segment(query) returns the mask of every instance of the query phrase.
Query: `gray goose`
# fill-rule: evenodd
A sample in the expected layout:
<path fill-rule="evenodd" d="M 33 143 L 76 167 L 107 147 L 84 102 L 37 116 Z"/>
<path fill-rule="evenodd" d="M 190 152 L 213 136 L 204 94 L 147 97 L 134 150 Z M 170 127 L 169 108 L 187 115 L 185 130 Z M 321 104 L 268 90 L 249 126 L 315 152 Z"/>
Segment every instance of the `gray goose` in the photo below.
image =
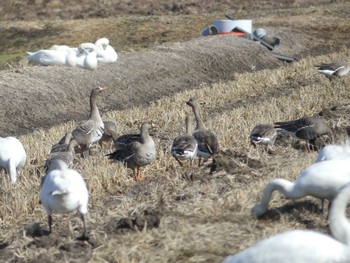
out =
<path fill-rule="evenodd" d="M 72 132 L 73 138 L 76 139 L 81 148 L 83 152 L 83 156 L 84 158 L 88 157 L 89 153 L 89 149 L 91 145 L 99 141 L 103 134 L 104 128 L 104 124 L 101 117 L 96 103 L 96 99 L 99 94 L 103 91 L 107 89 L 106 87 L 99 87 L 95 88 L 91 91 L 90 100 L 90 112 L 89 119 L 83 122 L 76 128 Z"/>
<path fill-rule="evenodd" d="M 191 119 L 189 115 L 186 115 L 185 122 L 186 128 L 186 132 L 184 135 L 180 135 L 175 138 L 174 139 L 171 148 L 171 152 L 172 156 L 177 160 L 181 167 L 183 165 L 181 161 L 186 160 L 190 160 L 190 165 L 192 165 L 192 160 L 196 157 L 197 153 L 198 144 L 196 139 L 192 136 L 191 131 Z"/>
<path fill-rule="evenodd" d="M 277 132 L 273 125 L 267 124 L 257 124 L 252 130 L 250 134 L 250 144 L 254 146 L 255 149 L 257 144 L 265 145 L 266 147 L 265 149 L 268 153 L 269 151 L 268 147 L 274 144 L 277 137 Z"/>
<path fill-rule="evenodd" d="M 107 142 L 110 146 L 110 150 L 112 148 L 113 144 L 113 140 L 117 138 L 118 136 L 117 131 L 117 127 L 115 123 L 111 121 L 103 121 L 104 125 L 104 131 L 102 136 L 100 140 L 99 139 L 99 144 L 102 148 L 103 143 Z"/>
<path fill-rule="evenodd" d="M 77 147 L 79 146 L 78 142 L 74 139 L 71 139 L 65 151 L 58 152 L 54 152 L 50 153 L 46 160 L 45 165 L 46 170 L 50 170 L 50 166 L 53 161 L 60 160 L 64 162 L 67 166 L 69 168 L 73 167 L 73 163 L 75 155 L 75 147 Z"/>
<path fill-rule="evenodd" d="M 310 144 L 315 145 L 315 141 L 317 138 L 330 133 L 331 131 L 327 124 L 319 117 L 304 117 L 299 119 L 283 122 L 275 122 L 275 127 L 279 133 L 280 132 L 285 133 L 290 135 L 296 138 L 306 140 L 306 148 L 309 153 L 310 151 Z"/>
<path fill-rule="evenodd" d="M 191 98 L 185 103 L 192 108 L 195 117 L 196 123 L 195 131 L 192 133 L 193 137 L 197 140 L 198 144 L 197 157 L 198 155 L 199 159 L 198 165 L 200 166 L 201 164 L 201 158 L 208 158 L 212 156 L 218 152 L 219 150 L 219 144 L 216 135 L 211 131 L 207 129 L 206 128 L 200 116 L 199 111 L 199 106 L 197 102 L 193 99 Z"/>
<path fill-rule="evenodd" d="M 141 173 L 140 168 L 150 163 L 155 159 L 156 155 L 156 151 L 155 144 L 152 138 L 149 134 L 149 130 L 153 125 L 147 122 L 145 122 L 141 125 L 141 129 L 140 139 L 132 140 L 127 144 L 123 147 L 118 149 L 114 152 L 107 155 L 111 160 L 124 163 L 127 167 L 133 170 L 133 174 L 134 178 L 137 182 L 141 181 Z"/>
<path fill-rule="evenodd" d="M 68 145 L 72 138 L 72 133 L 70 132 L 66 132 L 65 134 L 57 144 L 55 144 L 51 147 L 50 154 L 56 152 L 65 152 L 67 149 Z"/>
<path fill-rule="evenodd" d="M 335 77 L 342 77 L 349 73 L 350 69 L 350 64 L 335 62 L 331 63 L 325 63 L 315 66 L 317 67 L 319 72 L 324 75 L 330 79 L 334 78 Z"/>

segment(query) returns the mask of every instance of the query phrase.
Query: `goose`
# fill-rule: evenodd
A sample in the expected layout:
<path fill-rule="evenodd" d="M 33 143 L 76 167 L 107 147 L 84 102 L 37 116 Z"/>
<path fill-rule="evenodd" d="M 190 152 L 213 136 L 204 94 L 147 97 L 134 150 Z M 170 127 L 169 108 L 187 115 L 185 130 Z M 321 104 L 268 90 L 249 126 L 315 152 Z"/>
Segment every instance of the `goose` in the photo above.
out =
<path fill-rule="evenodd" d="M 108 142 L 110 145 L 110 150 L 113 144 L 113 140 L 118 138 L 116 137 L 118 137 L 116 124 L 112 121 L 103 121 L 104 125 L 104 131 L 102 136 L 101 139 L 100 137 L 99 144 L 101 148 L 104 142 Z"/>
<path fill-rule="evenodd" d="M 250 144 L 254 146 L 255 149 L 257 144 L 265 145 L 266 146 L 266 150 L 268 153 L 268 149 L 269 145 L 273 145 L 274 144 L 277 137 L 277 132 L 273 125 L 267 124 L 257 124 L 252 130 L 250 134 Z"/>
<path fill-rule="evenodd" d="M 216 135 L 211 131 L 207 129 L 206 128 L 200 116 L 199 111 L 199 106 L 197 102 L 193 99 L 191 98 L 185 103 L 192 108 L 194 116 L 195 116 L 196 124 L 195 130 L 192 135 L 197 140 L 198 144 L 197 157 L 198 155 L 199 159 L 198 165 L 200 166 L 201 164 L 201 158 L 206 158 L 206 159 L 212 156 L 218 152 L 219 150 L 219 144 Z"/>
<path fill-rule="evenodd" d="M 50 66 L 55 65 L 65 65 L 75 67 L 77 64 L 77 57 L 76 53 L 72 50 L 71 51 L 65 50 L 38 50 L 40 51 L 32 52 L 27 52 L 28 55 L 27 58 L 31 64 L 36 65 Z"/>
<path fill-rule="evenodd" d="M 77 171 L 68 168 L 66 164 L 61 160 L 54 160 L 48 172 L 44 177 L 42 181 L 42 185 L 40 191 L 40 201 L 43 205 L 48 216 L 49 233 L 52 233 L 52 213 L 69 213 L 78 210 L 81 216 L 83 223 L 83 233 L 81 237 L 83 239 L 88 239 L 87 229 L 86 228 L 86 215 L 88 211 L 88 191 L 83 178 Z"/>
<path fill-rule="evenodd" d="M 24 148 L 21 142 L 17 138 L 10 136 L 6 137 L 0 137 L 0 167 L 4 168 L 9 176 L 12 184 L 16 184 L 17 178 L 21 173 L 26 161 L 27 156 Z"/>
<path fill-rule="evenodd" d="M 192 164 L 192 160 L 196 157 L 197 153 L 198 144 L 196 139 L 192 136 L 191 131 L 191 119 L 189 115 L 186 115 L 185 120 L 186 129 L 186 133 L 184 135 L 180 135 L 175 138 L 174 138 L 173 142 L 171 146 L 171 152 L 172 156 L 176 159 L 180 166 L 184 166 L 183 165 L 181 161 L 186 160 L 190 160 L 190 164 Z"/>
<path fill-rule="evenodd" d="M 267 212 L 269 202 L 271 198 L 273 191 L 277 190 L 283 194 L 286 198 L 295 199 L 311 196 L 321 199 L 322 203 L 322 211 L 323 209 L 323 200 L 326 199 L 331 202 L 339 189 L 346 184 L 350 182 L 350 166 L 348 160 L 332 160 L 328 161 L 315 163 L 303 170 L 294 182 L 279 178 L 270 181 L 263 190 L 263 195 L 260 203 L 256 204 L 252 209 L 252 212 L 257 218 Z"/>
<path fill-rule="evenodd" d="M 47 158 L 44 166 L 46 169 L 50 169 L 50 167 L 51 163 L 55 160 L 60 160 L 66 163 L 67 167 L 70 168 L 74 165 L 73 164 L 75 153 L 75 147 L 77 147 L 79 146 L 78 142 L 74 139 L 72 139 L 69 143 L 65 151 L 54 152 L 49 154 L 48 158 Z"/>
<path fill-rule="evenodd" d="M 303 117 L 296 120 L 287 121 L 283 122 L 275 122 L 275 127 L 278 132 L 285 133 L 297 138 L 302 139 L 306 141 L 306 148 L 309 153 L 310 151 L 310 142 L 313 146 L 315 144 L 315 140 L 319 137 L 330 133 L 331 131 L 327 124 L 323 120 L 322 118 L 318 117 Z"/>
<path fill-rule="evenodd" d="M 349 141 L 347 141 L 339 145 L 332 145 L 334 144 L 327 145 L 322 149 L 321 150 L 318 155 L 315 162 L 319 162 L 331 160 L 340 160 L 344 159 L 349 160 L 350 158 L 350 148 Z"/>
<path fill-rule="evenodd" d="M 109 45 L 109 40 L 106 38 L 99 38 L 95 43 L 95 44 L 97 48 L 97 58 L 98 62 L 107 63 L 112 63 L 116 62 L 118 58 L 118 54 L 117 53 L 111 45 Z"/>
<path fill-rule="evenodd" d="M 95 44 L 91 43 L 83 43 L 78 46 L 80 53 L 77 57 L 77 66 L 84 69 L 93 70 L 97 68 L 97 48 Z"/>
<path fill-rule="evenodd" d="M 59 152 L 65 152 L 67 149 L 68 145 L 72 138 L 72 133 L 70 132 L 66 132 L 65 134 L 57 144 L 55 144 L 51 147 L 50 154 L 52 153 Z"/>
<path fill-rule="evenodd" d="M 99 141 L 103 134 L 104 125 L 97 106 L 96 101 L 97 96 L 102 92 L 108 88 L 105 87 L 100 87 L 92 89 L 90 96 L 90 114 L 88 120 L 84 121 L 77 127 L 72 131 L 72 135 L 74 139 L 78 142 L 83 153 L 84 158 L 88 157 L 89 153 L 89 149 L 91 145 Z"/>
<path fill-rule="evenodd" d="M 228 256 L 222 263 L 268 263 L 272 262 L 287 263 L 297 262 L 300 263 L 323 263 L 350 262 L 350 224 L 346 216 L 346 210 L 347 204 L 350 200 L 350 184 L 347 184 L 338 192 L 331 205 L 329 215 L 329 225 L 333 238 L 323 233 L 309 230 L 295 230 L 284 232 L 263 240 L 237 254 Z"/>
<path fill-rule="evenodd" d="M 320 73 L 331 79 L 335 77 L 342 77 L 349 73 L 350 69 L 350 64 L 335 62 L 331 62 L 333 63 L 324 63 L 316 66 L 319 72 Z"/>
<path fill-rule="evenodd" d="M 129 168 L 133 170 L 133 174 L 135 181 L 139 182 L 142 180 L 140 168 L 151 163 L 155 159 L 156 155 L 156 151 L 155 144 L 152 138 L 149 134 L 149 130 L 153 125 L 145 121 L 141 126 L 140 140 L 134 140 L 127 144 L 122 148 L 118 149 L 112 153 L 108 154 L 109 158 L 115 162 L 121 162 L 125 164 Z"/>

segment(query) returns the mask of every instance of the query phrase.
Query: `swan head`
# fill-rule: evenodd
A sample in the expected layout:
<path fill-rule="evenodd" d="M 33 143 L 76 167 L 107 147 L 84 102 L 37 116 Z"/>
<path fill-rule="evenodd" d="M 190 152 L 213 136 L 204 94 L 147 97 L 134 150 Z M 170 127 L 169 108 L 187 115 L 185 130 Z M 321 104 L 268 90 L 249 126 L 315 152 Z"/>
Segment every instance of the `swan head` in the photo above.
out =
<path fill-rule="evenodd" d="M 78 48 L 79 52 L 81 53 L 85 53 L 85 52 L 89 53 L 95 51 L 96 51 L 96 45 L 92 43 L 83 43 L 79 45 Z"/>
<path fill-rule="evenodd" d="M 267 209 L 267 207 L 259 203 L 260 204 L 257 204 L 253 207 L 251 211 L 252 213 L 255 217 L 259 217 L 264 214 L 266 213 Z"/>
<path fill-rule="evenodd" d="M 106 48 L 109 44 L 109 39 L 107 38 L 102 38 L 98 39 L 95 43 L 95 45 L 99 48 L 103 47 L 101 48 L 105 49 L 106 49 Z"/>

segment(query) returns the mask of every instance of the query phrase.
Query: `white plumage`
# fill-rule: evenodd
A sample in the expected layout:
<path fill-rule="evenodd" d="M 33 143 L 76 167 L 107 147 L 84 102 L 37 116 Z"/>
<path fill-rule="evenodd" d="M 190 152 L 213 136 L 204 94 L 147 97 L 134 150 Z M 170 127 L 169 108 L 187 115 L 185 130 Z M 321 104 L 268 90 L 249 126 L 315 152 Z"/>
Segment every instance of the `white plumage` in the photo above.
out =
<path fill-rule="evenodd" d="M 223 263 L 269 263 L 273 262 L 284 263 L 343 263 L 350 262 L 350 224 L 345 215 L 346 206 L 350 198 L 350 185 L 348 184 L 340 191 L 334 200 L 331 207 L 329 221 L 330 229 L 334 238 L 324 234 L 313 231 L 305 230 L 296 230 L 278 234 L 255 244 L 255 245 L 235 255 L 230 256 L 225 259 Z"/>
<path fill-rule="evenodd" d="M 62 160 L 55 160 L 50 164 L 50 169 L 43 179 L 42 186 L 40 192 L 40 201 L 44 206 L 48 216 L 49 230 L 51 234 L 52 220 L 52 215 L 54 212 L 59 213 L 66 213 L 78 210 L 83 221 L 84 229 L 82 237 L 87 238 L 86 225 L 86 215 L 88 211 L 88 191 L 83 178 L 77 171 L 67 168 L 67 166 Z"/>
<path fill-rule="evenodd" d="M 32 52 L 27 52 L 28 56 L 27 59 L 28 59 L 30 63 L 37 65 L 37 64 L 47 66 L 55 65 L 59 65 L 76 66 L 77 64 L 77 56 L 75 52 L 74 51 L 62 50 L 38 50 L 40 51 Z"/>
<path fill-rule="evenodd" d="M 326 161 L 333 160 L 340 160 L 345 159 L 349 160 L 350 158 L 350 145 L 348 140 L 340 145 L 328 145 L 323 148 L 319 153 L 316 159 L 316 162 Z"/>
<path fill-rule="evenodd" d="M 313 196 L 322 200 L 327 199 L 331 201 L 341 187 L 350 182 L 350 169 L 349 160 L 329 160 L 331 161 L 315 163 L 303 170 L 294 182 L 283 179 L 274 179 L 267 184 L 264 190 L 261 202 L 257 204 L 253 207 L 252 211 L 255 216 L 259 216 L 263 214 L 267 211 L 269 202 L 273 191 L 277 190 L 282 193 L 286 197 L 292 199 L 296 199 L 308 196 Z"/>
<path fill-rule="evenodd" d="M 17 138 L 9 136 L 5 138 L 0 137 L 0 166 L 6 170 L 10 177 L 12 183 L 15 184 L 17 179 L 17 176 L 20 175 L 21 171 L 25 164 L 26 160 L 26 152 L 21 142 Z"/>
<path fill-rule="evenodd" d="M 113 63 L 117 61 L 118 57 L 117 53 L 114 49 L 109 43 L 109 40 L 106 38 L 99 38 L 95 43 L 97 50 L 97 58 L 98 62 L 109 63 Z"/>

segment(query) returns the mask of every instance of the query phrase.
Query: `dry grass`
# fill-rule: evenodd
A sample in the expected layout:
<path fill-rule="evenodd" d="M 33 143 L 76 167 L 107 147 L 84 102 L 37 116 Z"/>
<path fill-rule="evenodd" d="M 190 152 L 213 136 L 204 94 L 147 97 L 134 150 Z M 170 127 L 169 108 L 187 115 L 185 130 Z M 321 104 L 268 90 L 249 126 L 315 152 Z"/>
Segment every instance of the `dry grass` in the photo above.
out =
<path fill-rule="evenodd" d="M 317 231 L 328 232 L 325 216 L 320 214 L 317 209 L 318 201 L 310 197 L 293 205 L 291 201 L 284 200 L 279 194 L 275 194 L 269 206 L 275 213 L 259 221 L 250 216 L 250 208 L 260 199 L 262 187 L 270 180 L 277 177 L 294 180 L 301 170 L 315 161 L 316 153 L 309 154 L 291 147 L 277 147 L 276 155 L 270 156 L 258 150 L 249 149 L 247 140 L 250 131 L 255 124 L 286 120 L 316 113 L 331 106 L 349 103 L 349 77 L 332 82 L 316 72 L 312 66 L 320 62 L 343 58 L 345 52 L 305 59 L 294 65 L 287 65 L 279 69 L 237 75 L 235 81 L 202 86 L 198 89 L 184 92 L 155 101 L 147 109 L 137 107 L 122 111 L 104 113 L 104 119 L 116 121 L 120 134 L 137 130 L 140 123 L 145 120 L 153 120 L 160 128 L 154 135 L 158 148 L 158 158 L 143 170 L 144 182 L 138 186 L 130 176 L 131 172 L 117 164 L 110 163 L 104 155 L 109 151 L 95 149 L 95 154 L 87 160 L 77 158 L 75 167 L 85 178 L 90 192 L 89 215 L 90 243 L 71 251 L 62 249 L 62 245 L 77 244 L 73 240 L 81 230 L 81 223 L 76 215 L 56 215 L 52 236 L 34 237 L 30 235 L 32 228 L 47 229 L 45 212 L 38 199 L 41 171 L 33 163 L 42 164 L 50 147 L 68 130 L 72 130 L 76 123 L 70 122 L 53 128 L 47 131 L 39 130 L 32 134 L 20 138 L 28 152 L 28 163 L 17 185 L 12 187 L 5 176 L 0 177 L 0 244 L 8 244 L 6 257 L 21 261 L 39 259 L 49 262 L 63 254 L 67 261 L 84 262 L 90 258 L 91 262 L 219 262 L 227 255 L 242 250 L 258 240 L 286 230 L 298 228 L 310 228 Z M 216 132 L 223 149 L 232 149 L 262 163 L 262 168 L 254 168 L 241 163 L 240 170 L 228 173 L 222 170 L 210 176 L 208 167 L 181 168 L 170 155 L 169 148 L 173 138 L 184 131 L 184 116 L 190 109 L 182 102 L 192 96 L 201 102 L 202 115 L 208 128 Z M 116 230 L 112 223 L 123 217 L 132 217 L 146 209 L 156 210 L 161 219 L 159 227 L 134 231 Z M 341 128 L 348 124 L 346 119 L 342 117 L 328 121 L 333 128 Z M 193 180 L 188 180 L 188 175 L 192 175 Z M 40 241 L 48 243 L 44 246 Z"/>

